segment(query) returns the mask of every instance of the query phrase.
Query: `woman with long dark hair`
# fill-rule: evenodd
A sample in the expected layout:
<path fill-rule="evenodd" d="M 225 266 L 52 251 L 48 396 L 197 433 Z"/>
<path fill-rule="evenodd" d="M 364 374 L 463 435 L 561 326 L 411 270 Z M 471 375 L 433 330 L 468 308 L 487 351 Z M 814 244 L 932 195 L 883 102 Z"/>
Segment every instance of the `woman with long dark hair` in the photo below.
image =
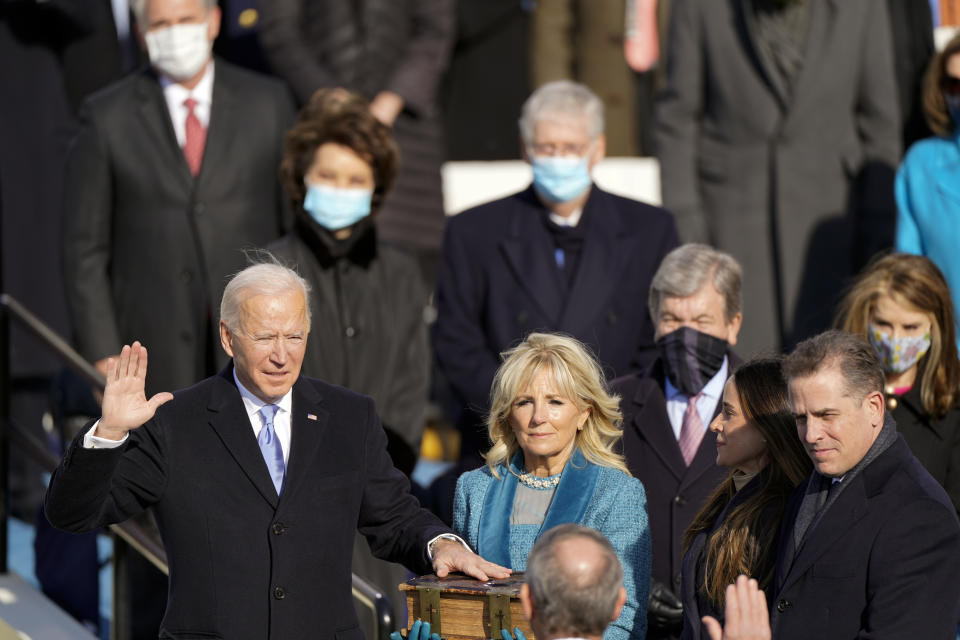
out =
<path fill-rule="evenodd" d="M 717 464 L 731 470 L 727 478 L 709 498 L 688 529 L 684 538 L 685 555 L 682 570 L 682 589 L 684 618 L 683 639 L 709 638 L 700 618 L 709 615 L 723 622 L 725 588 L 743 574 L 756 579 L 762 589 L 769 590 L 773 579 L 780 523 L 786 503 L 796 486 L 810 473 L 812 465 L 799 440 L 780 361 L 777 357 L 751 360 L 739 368 L 724 386 L 722 409 L 709 428 L 717 434 Z"/>

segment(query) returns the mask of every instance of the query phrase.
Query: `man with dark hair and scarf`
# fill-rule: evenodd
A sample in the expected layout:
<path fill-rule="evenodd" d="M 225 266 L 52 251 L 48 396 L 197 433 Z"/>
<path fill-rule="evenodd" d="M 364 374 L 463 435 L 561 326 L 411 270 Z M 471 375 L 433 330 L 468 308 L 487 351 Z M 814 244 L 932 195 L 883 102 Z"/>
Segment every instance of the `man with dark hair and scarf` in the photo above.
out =
<path fill-rule="evenodd" d="M 741 307 L 741 266 L 730 256 L 703 244 L 685 244 L 666 255 L 652 280 L 649 295 L 649 311 L 654 324 L 658 357 L 646 372 L 614 380 L 614 391 L 620 395 L 623 415 L 623 450 L 630 472 L 642 481 L 646 490 L 653 549 L 651 593 L 648 608 L 648 639 L 679 637 L 682 626 L 682 606 L 675 594 L 679 592 L 682 554 L 681 537 L 706 499 L 727 472 L 716 465 L 715 434 L 706 429 L 719 410 L 726 378 L 741 361 L 730 349 L 736 344 L 742 320 Z"/>
<path fill-rule="evenodd" d="M 885 413 L 883 369 L 874 349 L 861 337 L 838 331 L 829 331 L 800 343 L 783 364 L 799 435 L 815 469 L 798 488 L 786 510 L 781 532 L 771 611 L 772 635 L 779 640 L 814 638 L 828 640 L 857 637 L 954 639 L 960 607 L 960 524 L 949 496 L 909 451 L 891 416 Z"/>

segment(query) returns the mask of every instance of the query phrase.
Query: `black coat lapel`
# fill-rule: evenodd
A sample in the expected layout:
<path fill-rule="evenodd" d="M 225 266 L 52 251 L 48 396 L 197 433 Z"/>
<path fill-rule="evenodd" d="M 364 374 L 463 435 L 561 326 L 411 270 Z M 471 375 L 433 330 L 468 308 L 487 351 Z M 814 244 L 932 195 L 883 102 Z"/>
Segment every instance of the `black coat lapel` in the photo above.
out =
<path fill-rule="evenodd" d="M 782 589 L 786 589 L 809 569 L 823 553 L 834 547 L 837 540 L 851 529 L 867 512 L 868 497 L 866 493 L 863 473 L 852 479 L 852 484 L 841 493 L 812 529 L 808 530 L 800 548 L 783 581 Z M 783 535 L 788 536 L 793 532 L 784 531 Z M 790 521 L 792 527 L 796 519 Z"/>
<path fill-rule="evenodd" d="M 281 501 L 289 501 L 308 474 L 315 462 L 317 451 L 329 419 L 329 413 L 321 407 L 321 396 L 316 389 L 301 379 L 293 386 L 291 413 L 291 447 L 282 494 Z"/>
<path fill-rule="evenodd" d="M 230 166 L 235 142 L 242 139 L 242 130 L 238 128 L 235 112 L 243 99 L 235 90 L 233 71 L 228 64 L 218 60 L 215 64 L 210 117 L 198 181 L 202 184 L 218 173 L 212 168 Z"/>
<path fill-rule="evenodd" d="M 217 433 L 229 453 L 262 496 L 276 509 L 278 499 L 277 493 L 251 426 L 238 390 L 233 382 L 233 369 L 231 364 L 219 375 L 213 388 L 208 406 L 208 416 L 210 425 Z"/>
<path fill-rule="evenodd" d="M 500 246 L 517 282 L 537 305 L 550 324 L 555 326 L 560 316 L 562 306 L 561 285 L 561 275 L 553 257 L 553 240 L 542 219 L 543 211 L 531 188 L 517 199 L 510 221 L 510 231 L 507 238 L 501 241 Z"/>
<path fill-rule="evenodd" d="M 610 211 L 608 195 L 594 186 L 585 204 L 581 224 L 588 224 L 580 261 L 569 296 L 558 325 L 559 330 L 576 335 L 586 335 L 598 312 L 603 309 L 617 283 L 617 262 L 622 255 L 623 245 L 634 249 L 641 244 L 637 242 L 626 242 L 620 235 L 616 212 Z"/>
<path fill-rule="evenodd" d="M 182 150 L 178 144 L 172 121 L 161 86 L 151 70 L 142 72 L 138 81 L 139 115 L 144 124 L 144 128 L 152 139 L 162 162 L 167 163 L 173 174 L 184 183 L 185 189 L 189 191 L 193 180 Z"/>
<path fill-rule="evenodd" d="M 658 362 L 655 362 L 651 374 L 638 389 L 633 401 L 637 408 L 631 426 L 643 440 L 649 444 L 651 448 L 679 482 L 684 476 L 687 470 L 676 439 L 673 434 L 666 408 L 666 403 L 663 385 L 663 374 Z"/>

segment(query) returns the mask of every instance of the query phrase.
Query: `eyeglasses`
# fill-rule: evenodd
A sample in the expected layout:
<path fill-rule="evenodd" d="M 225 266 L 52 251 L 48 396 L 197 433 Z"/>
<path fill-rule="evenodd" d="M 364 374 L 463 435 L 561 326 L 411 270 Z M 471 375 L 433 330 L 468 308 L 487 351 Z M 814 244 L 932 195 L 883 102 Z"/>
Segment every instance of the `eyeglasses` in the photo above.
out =
<path fill-rule="evenodd" d="M 960 78 L 949 76 L 945 76 L 941 81 L 940 85 L 943 93 L 949 96 L 960 96 Z"/>
<path fill-rule="evenodd" d="M 577 144 L 569 143 L 563 143 L 559 144 L 551 143 L 532 143 L 530 147 L 534 156 L 546 156 L 550 157 L 557 156 L 575 156 L 580 157 L 584 156 L 591 147 L 590 143 Z"/>

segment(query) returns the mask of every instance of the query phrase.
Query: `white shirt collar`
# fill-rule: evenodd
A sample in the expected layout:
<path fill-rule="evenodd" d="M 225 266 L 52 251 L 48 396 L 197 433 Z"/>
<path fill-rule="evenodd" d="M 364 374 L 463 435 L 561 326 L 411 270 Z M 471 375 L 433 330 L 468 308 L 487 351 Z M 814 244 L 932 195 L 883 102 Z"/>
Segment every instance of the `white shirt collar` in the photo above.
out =
<path fill-rule="evenodd" d="M 188 89 L 168 76 L 158 71 L 159 82 L 169 102 L 180 104 L 190 96 L 201 105 L 208 105 L 212 103 L 212 98 L 214 74 L 214 61 L 211 57 L 199 82 L 193 89 Z"/>
<path fill-rule="evenodd" d="M 580 220 L 584 209 L 581 207 L 576 209 L 568 216 L 564 217 L 552 212 L 548 214 L 549 219 L 558 226 L 563 227 L 576 227 Z"/>
<path fill-rule="evenodd" d="M 274 403 L 266 403 L 251 392 L 241 383 L 234 367 L 233 376 L 236 384 L 239 391 L 247 413 L 249 417 L 252 417 L 260 411 L 266 404 L 274 404 L 278 406 L 280 411 L 290 413 L 292 404 L 292 388 L 278 401 Z"/>

